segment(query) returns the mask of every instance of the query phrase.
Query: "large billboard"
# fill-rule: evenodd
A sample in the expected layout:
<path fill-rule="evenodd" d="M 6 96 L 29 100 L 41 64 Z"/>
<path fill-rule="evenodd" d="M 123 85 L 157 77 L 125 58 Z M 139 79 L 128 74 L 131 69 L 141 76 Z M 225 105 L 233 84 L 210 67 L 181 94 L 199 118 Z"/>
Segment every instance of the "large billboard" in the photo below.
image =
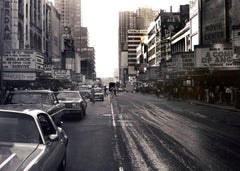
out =
<path fill-rule="evenodd" d="M 238 69 L 239 71 L 240 64 L 239 62 L 235 62 L 234 57 L 233 49 L 232 46 L 221 44 L 217 44 L 211 47 L 207 47 L 195 46 L 195 62 L 196 68 L 205 68 L 214 70 L 215 69 L 224 69 L 222 70 L 231 69 Z"/>
<path fill-rule="evenodd" d="M 240 19 L 239 15 L 240 9 L 240 1 L 238 0 L 232 0 L 232 9 L 231 13 L 232 19 L 231 17 L 232 21 L 232 25 L 235 26 L 240 26 Z"/>
<path fill-rule="evenodd" d="M 202 44 L 204 45 L 220 43 L 225 43 L 226 39 L 226 13 L 225 0 L 202 0 L 202 17 L 201 15 L 202 21 Z"/>

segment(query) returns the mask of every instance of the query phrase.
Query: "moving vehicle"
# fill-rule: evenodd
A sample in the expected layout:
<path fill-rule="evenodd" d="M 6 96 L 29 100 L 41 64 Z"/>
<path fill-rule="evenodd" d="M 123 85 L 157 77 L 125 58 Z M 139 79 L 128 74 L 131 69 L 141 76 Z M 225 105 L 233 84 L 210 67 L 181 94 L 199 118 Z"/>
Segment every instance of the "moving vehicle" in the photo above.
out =
<path fill-rule="evenodd" d="M 81 118 L 86 115 L 87 102 L 86 101 L 84 97 L 78 92 L 80 91 L 74 91 L 68 90 L 70 91 L 59 91 L 55 93 L 57 98 L 58 98 L 59 102 L 59 103 L 65 104 L 64 115 L 68 114 L 72 114 L 77 115 Z"/>
<path fill-rule="evenodd" d="M 114 82 L 109 82 L 109 90 L 110 92 L 116 87 L 116 83 Z"/>
<path fill-rule="evenodd" d="M 65 170 L 66 164 L 66 155 L 68 142 L 68 138 L 63 129 L 56 126 L 49 114 L 41 110 L 31 109 L 25 109 L 24 107 L 18 106 L 19 107 L 12 110 L 0 109 L 0 170 L 7 171 L 38 171 L 42 170 L 47 171 L 61 171 Z M 7 108 L 7 106 L 2 106 L 2 108 Z"/>
<path fill-rule="evenodd" d="M 100 87 L 94 87 L 94 95 L 95 96 L 91 97 L 95 99 L 90 99 L 91 101 L 95 100 L 93 101 L 98 100 L 104 101 L 104 96 L 103 89 Z"/>
<path fill-rule="evenodd" d="M 14 109 L 20 106 L 24 107 L 26 109 L 39 109 L 44 111 L 50 115 L 58 126 L 62 120 L 63 112 L 65 108 L 64 104 L 59 103 L 59 102 L 55 95 L 53 91 L 49 90 L 17 90 L 13 91 L 10 91 L 7 95 L 3 103 L 3 105 L 7 105 L 9 110 L 10 109 Z"/>
<path fill-rule="evenodd" d="M 82 96 L 86 99 L 89 99 L 90 97 L 91 92 L 91 88 L 88 87 L 90 86 L 79 86 L 75 89 L 79 91 Z"/>

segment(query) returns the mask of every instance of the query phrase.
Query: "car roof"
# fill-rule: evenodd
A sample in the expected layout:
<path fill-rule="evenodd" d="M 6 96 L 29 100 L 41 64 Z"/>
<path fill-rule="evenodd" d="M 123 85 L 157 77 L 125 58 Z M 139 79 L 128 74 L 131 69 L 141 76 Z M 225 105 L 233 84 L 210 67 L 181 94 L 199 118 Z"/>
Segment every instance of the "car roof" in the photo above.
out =
<path fill-rule="evenodd" d="M 27 93 L 32 92 L 45 93 L 50 93 L 54 91 L 48 90 L 14 90 L 9 92 L 14 93 Z"/>
<path fill-rule="evenodd" d="M 62 92 L 74 92 L 79 93 L 79 91 L 75 90 L 61 90 L 63 91 L 58 91 L 55 93 Z"/>
<path fill-rule="evenodd" d="M 0 112 L 15 113 L 26 115 L 32 116 L 32 117 L 36 118 L 39 113 L 47 113 L 43 111 L 38 109 L 23 109 L 25 108 L 21 109 L 16 109 L 18 110 L 14 109 L 16 110 L 7 109 L 7 106 L 5 110 L 4 107 L 4 106 L 1 106 Z"/>

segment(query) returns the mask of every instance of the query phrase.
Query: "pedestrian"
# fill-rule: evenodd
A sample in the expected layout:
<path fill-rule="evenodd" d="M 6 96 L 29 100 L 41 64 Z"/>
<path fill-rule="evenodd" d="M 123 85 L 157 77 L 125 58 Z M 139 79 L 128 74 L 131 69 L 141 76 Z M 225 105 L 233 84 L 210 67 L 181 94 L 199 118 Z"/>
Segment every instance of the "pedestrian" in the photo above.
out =
<path fill-rule="evenodd" d="M 113 87 L 114 96 L 116 97 L 117 95 L 117 91 L 116 87 Z"/>
<path fill-rule="evenodd" d="M 107 88 L 108 87 L 104 86 L 104 95 L 107 96 L 108 95 L 107 92 Z"/>
<path fill-rule="evenodd" d="M 91 99 L 92 103 L 95 103 L 94 94 L 95 96 L 94 84 L 91 89 Z"/>
<path fill-rule="evenodd" d="M 231 99 L 232 89 L 229 87 L 227 87 L 225 91 L 226 95 L 226 100 L 227 104 L 230 104 Z"/>

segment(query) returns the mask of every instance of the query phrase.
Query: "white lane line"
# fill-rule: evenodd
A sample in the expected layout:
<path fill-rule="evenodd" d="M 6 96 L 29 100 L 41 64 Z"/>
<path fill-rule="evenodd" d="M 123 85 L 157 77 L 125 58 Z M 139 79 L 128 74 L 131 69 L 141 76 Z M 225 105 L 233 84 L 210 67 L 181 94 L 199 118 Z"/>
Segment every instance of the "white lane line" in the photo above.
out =
<path fill-rule="evenodd" d="M 111 104 L 111 109 L 112 117 L 113 127 L 116 127 L 115 115 L 114 114 L 112 103 Z"/>
<path fill-rule="evenodd" d="M 10 155 L 5 161 L 0 164 L 0 169 L 2 169 L 12 158 L 16 156 L 15 152 L 14 154 Z"/>

